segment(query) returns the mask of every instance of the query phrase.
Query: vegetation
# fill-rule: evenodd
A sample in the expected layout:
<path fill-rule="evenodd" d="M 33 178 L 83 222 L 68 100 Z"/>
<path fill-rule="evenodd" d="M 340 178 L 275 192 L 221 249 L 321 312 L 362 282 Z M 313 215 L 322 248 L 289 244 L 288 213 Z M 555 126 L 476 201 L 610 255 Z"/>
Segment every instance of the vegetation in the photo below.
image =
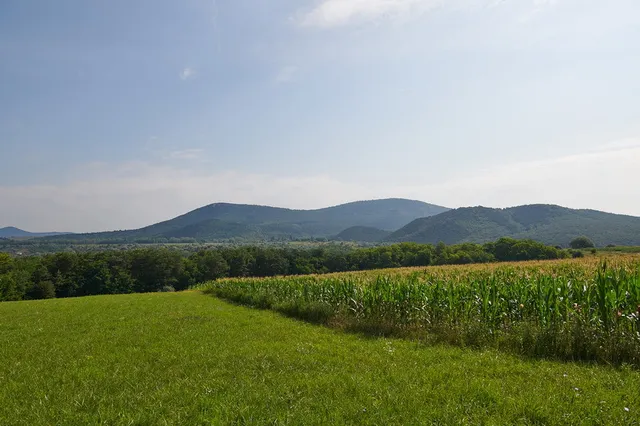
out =
<path fill-rule="evenodd" d="M 410 266 L 425 266 L 433 264 L 456 264 L 505 260 L 552 259 L 568 256 L 566 252 L 531 241 L 502 240 L 483 246 L 472 244 L 449 246 L 442 244 L 435 246 L 406 243 L 375 248 L 351 249 L 347 246 L 336 246 L 306 250 L 286 248 L 260 247 L 226 247 L 189 253 L 163 248 L 155 248 L 83 253 L 65 252 L 36 257 L 12 257 L 0 253 L 0 301 L 109 294 L 159 291 L 167 287 L 183 290 L 201 282 L 227 277 L 262 277 L 280 275 L 296 275 Z"/>
<path fill-rule="evenodd" d="M 570 247 L 573 249 L 580 249 L 595 248 L 595 245 L 592 240 L 585 236 L 581 236 L 574 239 L 570 242 Z"/>
<path fill-rule="evenodd" d="M 260 279 L 231 279 L 212 282 L 206 285 L 206 292 L 243 304 L 278 310 L 284 313 L 345 328 L 386 334 L 413 335 L 435 341 L 475 347 L 493 347 L 531 356 L 545 356 L 571 360 L 593 360 L 612 363 L 629 363 L 640 367 L 640 257 L 626 257 L 602 262 L 593 257 L 583 260 L 513 264 L 395 270 L 337 275 Z"/>
<path fill-rule="evenodd" d="M 602 248 L 597 249 L 598 252 L 609 253 L 640 253 L 640 246 L 621 246 L 609 245 L 608 247 Z"/>
<path fill-rule="evenodd" d="M 544 361 L 530 361 L 492 351 L 471 351 L 448 346 L 427 347 L 413 341 L 365 338 L 285 318 L 274 313 L 230 305 L 196 292 L 180 292 L 5 303 L 0 308 L 0 425 L 70 425 L 107 424 L 111 425 L 318 424 L 532 424 L 601 424 L 636 425 L 640 408 L 640 373 L 631 370 Z"/>
<path fill-rule="evenodd" d="M 568 247 L 570 242 L 575 238 L 582 235 L 588 235 L 599 248 L 609 244 L 622 245 L 640 245 L 640 218 L 606 213 L 590 210 L 576 210 L 550 205 L 529 205 L 505 209 L 496 209 L 477 207 L 455 209 L 432 217 L 417 219 L 392 234 L 387 240 L 394 242 L 408 241 L 434 244 L 440 241 L 450 244 L 469 242 L 482 243 L 495 240 L 501 237 L 508 237 L 520 239 L 533 239 L 547 244 Z"/>

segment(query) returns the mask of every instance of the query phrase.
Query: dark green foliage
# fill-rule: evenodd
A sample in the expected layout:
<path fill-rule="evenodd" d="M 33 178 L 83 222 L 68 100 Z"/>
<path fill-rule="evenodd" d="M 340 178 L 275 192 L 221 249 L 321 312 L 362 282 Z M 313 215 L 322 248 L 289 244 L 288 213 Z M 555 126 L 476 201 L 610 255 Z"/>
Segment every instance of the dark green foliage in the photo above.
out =
<path fill-rule="evenodd" d="M 640 217 L 611 214 L 592 210 L 575 210 L 552 205 L 529 205 L 505 209 L 494 209 L 482 207 L 461 208 L 445 212 L 434 216 L 417 219 L 395 232 L 386 239 L 391 242 L 408 241 L 436 244 L 439 240 L 449 244 L 468 242 L 483 243 L 503 237 L 522 239 L 533 239 L 545 244 L 567 246 L 575 235 L 589 234 L 597 246 L 604 246 L 608 244 L 627 245 L 640 245 Z"/>
<path fill-rule="evenodd" d="M 46 298 L 53 296 L 61 298 L 90 295 L 161 291 L 167 287 L 180 291 L 200 283 L 227 277 L 268 277 L 282 275 L 302 275 L 401 267 L 455 264 L 484 263 L 494 261 L 552 259 L 567 257 L 567 252 L 526 240 L 502 239 L 494 243 L 482 245 L 468 243 L 450 246 L 440 243 L 436 246 L 413 243 L 403 243 L 381 247 L 352 249 L 335 247 L 331 248 L 300 249 L 251 246 L 202 250 L 189 254 L 164 248 L 151 248 L 91 253 L 59 253 L 37 257 L 12 258 L 5 254 L 0 254 L 0 301 Z"/>
<path fill-rule="evenodd" d="M 592 240 L 585 236 L 581 236 L 574 239 L 570 242 L 570 247 L 573 249 L 579 249 L 594 248 L 595 246 Z"/>
<path fill-rule="evenodd" d="M 26 299 L 50 299 L 56 297 L 56 290 L 54 284 L 50 281 L 41 281 L 33 284 L 26 294 Z"/>
<path fill-rule="evenodd" d="M 567 257 L 566 253 L 564 250 L 542 244 L 532 240 L 517 240 L 510 238 L 501 238 L 494 243 L 488 243 L 484 246 L 486 251 L 492 254 L 497 261 L 503 261 L 541 260 L 556 259 Z"/>

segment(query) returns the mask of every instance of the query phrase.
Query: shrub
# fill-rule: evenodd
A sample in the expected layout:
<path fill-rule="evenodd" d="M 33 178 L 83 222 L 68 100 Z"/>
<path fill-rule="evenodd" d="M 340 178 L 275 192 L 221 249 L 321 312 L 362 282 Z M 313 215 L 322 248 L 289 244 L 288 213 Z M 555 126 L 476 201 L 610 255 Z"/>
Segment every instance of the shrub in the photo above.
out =
<path fill-rule="evenodd" d="M 176 291 L 174 287 L 170 285 L 165 285 L 158 291 L 161 292 L 174 292 Z"/>
<path fill-rule="evenodd" d="M 592 240 L 585 236 L 581 236 L 574 239 L 570 242 L 570 247 L 573 249 L 578 249 L 592 248 L 596 247 Z"/>

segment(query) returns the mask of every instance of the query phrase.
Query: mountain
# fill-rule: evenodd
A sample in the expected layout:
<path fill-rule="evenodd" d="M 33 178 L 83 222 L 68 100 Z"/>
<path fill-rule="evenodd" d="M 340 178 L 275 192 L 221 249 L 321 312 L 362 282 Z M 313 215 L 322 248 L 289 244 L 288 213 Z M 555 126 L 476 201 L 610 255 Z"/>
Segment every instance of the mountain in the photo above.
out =
<path fill-rule="evenodd" d="M 42 237 L 60 235 L 64 235 L 68 233 L 51 232 L 47 233 L 32 233 L 18 228 L 12 227 L 5 227 L 0 229 L 0 238 L 23 238 Z"/>
<path fill-rule="evenodd" d="M 470 242 L 482 243 L 495 240 L 501 237 L 530 238 L 547 244 L 567 246 L 572 239 L 578 236 L 585 235 L 592 239 L 597 246 L 604 246 L 609 244 L 622 245 L 640 245 L 640 217 L 620 215 L 591 210 L 576 210 L 553 205 L 526 205 L 504 209 L 495 209 L 483 207 L 474 207 L 454 209 L 435 216 L 415 220 L 390 235 L 386 240 L 390 242 L 409 241 L 434 244 L 442 241 L 447 244 Z"/>
<path fill-rule="evenodd" d="M 364 226 L 354 226 L 344 230 L 334 237 L 333 239 L 341 241 L 370 242 L 378 242 L 382 241 L 389 236 L 393 232 L 382 230 L 377 228 Z"/>
<path fill-rule="evenodd" d="M 149 238 L 195 238 L 208 241 L 236 238 L 259 240 L 274 238 L 293 238 L 330 237 L 350 227 L 357 226 L 373 227 L 383 230 L 395 230 L 418 218 L 430 216 L 444 212 L 447 208 L 418 201 L 402 199 L 383 199 L 381 200 L 361 201 L 315 210 L 297 210 L 265 206 L 222 203 L 212 204 L 195 210 L 170 220 L 139 229 L 133 230 L 86 234 L 77 234 L 63 238 L 75 240 L 137 240 Z"/>

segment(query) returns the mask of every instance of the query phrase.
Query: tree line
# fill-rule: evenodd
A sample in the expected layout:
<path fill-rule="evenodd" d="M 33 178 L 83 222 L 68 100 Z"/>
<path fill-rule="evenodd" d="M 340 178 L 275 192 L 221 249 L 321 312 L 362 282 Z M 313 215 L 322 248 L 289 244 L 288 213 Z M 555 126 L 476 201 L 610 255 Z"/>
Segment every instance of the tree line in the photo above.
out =
<path fill-rule="evenodd" d="M 263 277 L 279 275 L 315 274 L 399 267 L 480 263 L 499 261 L 539 260 L 565 258 L 571 256 L 568 251 L 529 240 L 502 239 L 481 245 L 470 243 L 454 245 L 405 243 L 369 248 L 351 248 L 323 247 L 310 249 L 278 248 L 264 246 L 226 247 L 202 250 L 192 253 L 184 253 L 170 248 L 139 248 L 130 250 L 81 253 L 64 252 L 31 257 L 14 257 L 0 252 L 0 301 L 9 301 L 72 297 L 92 295 L 184 290 L 196 284 L 227 277 Z"/>

